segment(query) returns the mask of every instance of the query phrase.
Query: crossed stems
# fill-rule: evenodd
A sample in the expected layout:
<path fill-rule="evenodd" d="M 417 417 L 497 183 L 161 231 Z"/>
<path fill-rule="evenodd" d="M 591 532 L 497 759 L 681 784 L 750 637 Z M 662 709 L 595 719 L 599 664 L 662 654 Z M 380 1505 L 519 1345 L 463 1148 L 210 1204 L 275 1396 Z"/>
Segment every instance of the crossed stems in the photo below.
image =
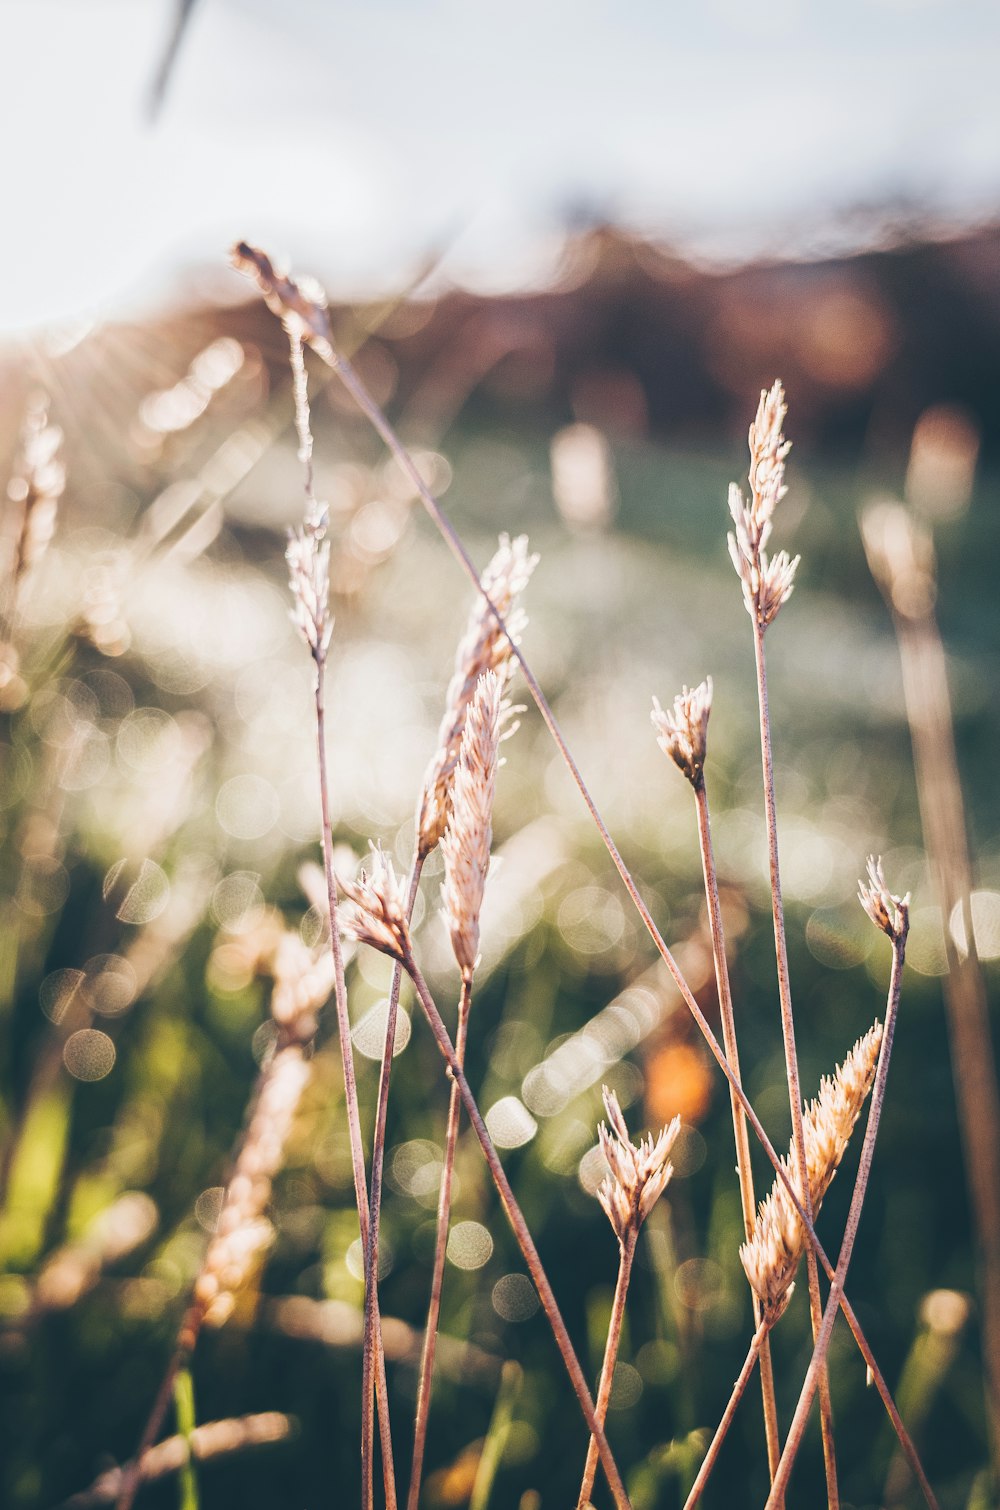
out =
<path fill-rule="evenodd" d="M 408 479 L 462 570 L 483 600 L 502 634 L 507 632 L 504 620 L 486 591 L 459 535 L 422 477 L 414 461 L 349 361 L 334 349 L 325 312 L 305 299 L 291 281 L 277 275 L 267 255 L 242 243 L 234 252 L 234 264 L 255 278 L 270 302 L 290 309 L 303 323 L 305 338 L 323 362 L 332 369 L 385 444 Z M 657 926 L 594 801 L 563 736 L 549 704 L 520 647 L 511 640 L 511 653 L 521 670 L 534 701 L 576 785 L 627 892 L 684 1001 L 791 1200 L 806 1233 L 807 1241 L 831 1281 L 835 1271 L 778 1155 Z M 888 1414 L 905 1455 L 932 1510 L 939 1508 L 913 1443 L 846 1294 L 840 1293 L 839 1302 Z"/>
<path fill-rule="evenodd" d="M 453 1044 L 426 983 L 413 956 L 407 937 L 400 939 L 400 962 L 410 976 L 425 1015 L 480 1144 L 495 1185 L 554 1336 L 586 1422 L 597 1444 L 597 1450 L 618 1510 L 630 1510 L 630 1502 L 585 1380 L 582 1370 L 536 1247 L 492 1141 Z"/>
<path fill-rule="evenodd" d="M 905 911 L 900 931 L 892 940 L 893 956 L 884 1027 L 867 1126 L 839 1258 L 810 1363 L 765 1509 L 774 1510 L 782 1502 L 795 1457 L 802 1442 L 810 1408 L 816 1391 L 822 1366 L 827 1354 L 865 1198 L 884 1099 L 900 996 L 907 926 Z M 701 1496 L 738 1407 L 771 1328 L 783 1313 L 784 1305 L 776 1314 L 764 1317 L 758 1325 L 743 1367 L 683 1510 L 693 1510 Z M 935 1503 L 930 1487 L 920 1475 L 921 1486 L 930 1505 Z"/>
<path fill-rule="evenodd" d="M 802 1098 L 796 1047 L 779 864 L 774 775 L 764 642 L 765 625 L 764 616 L 759 610 L 753 614 L 755 663 L 760 717 L 760 735 L 774 933 L 781 1023 L 791 1115 L 794 1153 L 805 1209 L 811 1219 L 812 1214 L 803 1126 Z M 818 1373 L 822 1438 L 829 1510 L 839 1510 L 839 1495 L 833 1435 L 833 1418 L 827 1369 L 824 1360 Z M 806 1255 L 811 1321 L 815 1346 L 823 1315 L 816 1254 L 807 1246 Z"/>

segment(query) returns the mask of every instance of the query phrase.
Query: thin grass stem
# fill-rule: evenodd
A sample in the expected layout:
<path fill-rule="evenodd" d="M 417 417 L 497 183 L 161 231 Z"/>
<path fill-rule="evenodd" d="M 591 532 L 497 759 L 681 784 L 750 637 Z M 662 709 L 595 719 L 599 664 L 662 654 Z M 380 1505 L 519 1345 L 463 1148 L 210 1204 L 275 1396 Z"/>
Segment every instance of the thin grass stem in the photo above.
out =
<path fill-rule="evenodd" d="M 684 1510 L 691 1510 L 699 1501 L 731 1425 L 769 1331 L 768 1322 L 763 1318 L 758 1325 L 742 1369 L 738 1377 L 723 1415 L 685 1503 Z"/>
<path fill-rule="evenodd" d="M 596 1402 L 596 1414 L 601 1426 L 605 1423 L 619 1348 L 627 1295 L 639 1229 L 635 1227 L 629 1229 L 620 1247 L 619 1269 Z M 590 1501 L 599 1460 L 596 1440 L 591 1434 L 578 1502 L 578 1510 L 584 1510 Z"/>
<path fill-rule="evenodd" d="M 448 1033 L 428 987 L 412 955 L 408 953 L 403 963 L 412 979 L 423 1010 L 439 1048 L 459 1089 L 459 1094 L 478 1138 L 495 1185 L 551 1328 L 587 1425 L 597 1441 L 599 1454 L 617 1510 L 630 1510 L 629 1499 L 602 1426 L 595 1413 L 595 1407 L 551 1286 L 523 1214 L 502 1165 Z"/>
<path fill-rule="evenodd" d="M 803 1127 L 802 1098 L 797 1056 L 780 873 L 771 731 L 764 643 L 764 627 L 759 614 L 753 614 L 755 662 L 760 720 L 760 736 L 772 904 L 781 1022 L 792 1123 L 793 1144 L 803 1202 L 810 1219 L 812 1215 Z M 839 1496 L 828 1373 L 824 1361 L 819 1374 L 820 1413 L 829 1510 L 839 1510 Z M 806 1253 L 810 1310 L 814 1344 L 822 1322 L 822 1308 L 816 1255 L 811 1246 L 807 1246 Z"/>
<path fill-rule="evenodd" d="M 693 785 L 698 823 L 699 839 L 725 1051 L 737 1083 L 742 1083 L 735 1023 L 716 868 L 712 843 L 708 799 L 704 779 L 702 775 Z M 746 1238 L 752 1237 L 756 1212 L 756 1204 L 746 1119 L 734 1086 L 729 1086 L 742 1211 Z M 765 1328 L 759 1349 L 762 1397 L 769 1470 L 773 1482 L 780 1455 L 780 1444 L 773 1371 L 768 1333 Z M 760 1327 L 762 1313 L 759 1299 L 751 1287 L 755 1329 Z"/>
<path fill-rule="evenodd" d="M 335 972 L 335 999 L 354 1187 L 363 1250 L 367 1252 L 370 1230 L 368 1198 L 341 939 L 337 913 L 337 884 L 334 868 L 326 758 L 325 701 L 324 691 L 325 655 L 317 652 L 314 657 L 316 664 L 315 704 L 320 794 L 323 857 L 330 919 L 330 940 Z M 396 1510 L 395 1478 L 389 1421 L 384 1353 L 378 1309 L 377 1290 L 371 1302 L 375 1318 L 372 1339 L 375 1357 L 377 1407 L 387 1510 Z M 365 1510 L 373 1510 L 372 1443 L 362 1435 L 362 1504 Z"/>
<path fill-rule="evenodd" d="M 450 1218 L 454 1166 L 461 1107 L 458 1083 L 453 1080 L 450 1093 L 444 1158 L 438 1205 L 436 1235 L 430 1295 L 420 1365 L 414 1433 L 414 1443 L 407 1510 L 417 1510 L 419 1499 L 428 1425 L 437 1337 Z M 471 980 L 463 979 L 455 1044 L 457 1062 L 464 1068 L 471 997 Z"/>
<path fill-rule="evenodd" d="M 380 1073 L 376 1119 L 372 1151 L 368 1239 L 365 1246 L 364 1269 L 365 1295 L 362 1377 L 362 1432 L 370 1464 L 373 1447 L 373 1362 L 377 1345 L 378 1315 L 378 1253 L 388 1098 L 394 1051 L 402 968 L 398 962 L 394 964 L 387 1009 L 386 1032 Z M 417 851 L 412 862 L 408 890 L 406 915 L 408 924 L 412 916 L 424 861 Z"/>
<path fill-rule="evenodd" d="M 907 926 L 905 907 L 902 930 L 892 941 L 893 955 L 885 1021 L 867 1126 L 849 1212 L 837 1265 L 811 1360 L 765 1510 L 774 1510 L 786 1489 L 795 1457 L 802 1441 L 812 1401 L 816 1391 L 827 1354 L 865 1199 L 884 1100 L 890 1059 L 900 999 Z"/>

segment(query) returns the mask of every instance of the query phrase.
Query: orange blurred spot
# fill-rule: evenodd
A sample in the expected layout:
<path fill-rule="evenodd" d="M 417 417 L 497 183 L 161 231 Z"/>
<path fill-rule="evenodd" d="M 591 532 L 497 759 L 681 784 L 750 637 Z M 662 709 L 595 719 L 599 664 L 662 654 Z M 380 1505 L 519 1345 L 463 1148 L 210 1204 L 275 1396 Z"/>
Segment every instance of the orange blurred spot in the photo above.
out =
<path fill-rule="evenodd" d="M 427 1484 L 430 1503 L 448 1507 L 465 1506 L 469 1502 L 474 1487 L 483 1445 L 481 1440 L 463 1448 L 452 1464 L 429 1476 Z"/>
<path fill-rule="evenodd" d="M 712 1078 L 710 1069 L 701 1053 L 690 1044 L 678 1042 L 669 1044 L 652 1054 L 646 1065 L 646 1111 L 650 1126 L 665 1124 L 678 1114 L 685 1123 L 697 1123 L 706 1115 L 712 1095 Z"/>

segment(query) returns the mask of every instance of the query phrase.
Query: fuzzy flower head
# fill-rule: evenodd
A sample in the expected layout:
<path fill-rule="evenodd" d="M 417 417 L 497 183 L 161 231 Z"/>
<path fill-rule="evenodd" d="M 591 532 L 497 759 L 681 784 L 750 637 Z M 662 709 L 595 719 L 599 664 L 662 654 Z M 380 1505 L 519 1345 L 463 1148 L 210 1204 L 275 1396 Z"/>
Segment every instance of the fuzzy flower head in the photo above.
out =
<path fill-rule="evenodd" d="M 290 532 L 285 555 L 289 571 L 289 583 L 293 604 L 290 617 L 315 658 L 323 658 L 329 647 L 333 630 L 333 620 L 329 607 L 330 583 L 330 544 L 327 538 L 328 513 L 325 506 L 318 506 L 306 516 L 302 525 Z"/>
<path fill-rule="evenodd" d="M 602 1123 L 599 1129 L 599 1143 L 610 1170 L 598 1189 L 598 1198 L 620 1242 L 624 1243 L 629 1234 L 637 1232 L 671 1178 L 673 1166 L 668 1157 L 680 1130 L 680 1117 L 676 1118 L 654 1138 L 651 1133 L 637 1145 L 632 1142 L 616 1095 L 605 1086 L 601 1089 L 610 1127 Z"/>
<path fill-rule="evenodd" d="M 490 859 L 493 807 L 503 707 L 501 678 L 491 670 L 480 676 L 463 731 L 458 763 L 454 775 L 450 818 L 441 845 L 445 866 L 445 879 L 442 888 L 443 906 L 455 956 L 465 980 L 470 980 L 478 957 L 480 930 L 479 919 Z"/>
<path fill-rule="evenodd" d="M 757 414 L 749 432 L 751 464 L 749 472 L 750 500 L 746 500 L 741 489 L 734 483 L 729 489 L 729 507 L 735 528 L 728 538 L 730 554 L 742 584 L 745 604 L 749 613 L 766 629 L 792 591 L 799 558 L 790 558 L 785 550 L 770 557 L 765 548 L 771 533 L 774 510 L 787 490 L 784 483 L 784 463 L 791 444 L 784 439 L 782 428 L 787 408 L 781 383 L 777 380 L 770 390 L 761 393 Z"/>
<path fill-rule="evenodd" d="M 355 883 L 340 881 L 341 888 L 354 905 L 353 909 L 344 919 L 344 931 L 359 942 L 370 946 L 401 962 L 410 954 L 410 943 L 404 899 L 391 861 L 379 847 L 372 847 L 370 871 L 361 870 Z"/>
<path fill-rule="evenodd" d="M 881 859 L 870 856 L 867 862 L 868 884 L 859 881 L 859 900 L 873 923 L 895 943 L 905 942 L 909 920 L 909 894 L 901 898 L 890 892 L 885 881 Z"/>
<path fill-rule="evenodd" d="M 458 761 L 465 721 L 480 678 L 488 670 L 496 673 L 504 690 L 512 672 L 512 651 L 527 621 L 517 602 L 538 561 L 538 556 L 529 554 L 526 535 L 512 540 L 501 534 L 498 549 L 482 575 L 481 585 L 506 625 L 504 634 L 482 596 L 474 605 L 457 652 L 455 668 L 446 696 L 446 710 L 439 730 L 437 748 L 425 777 L 417 821 L 419 850 L 425 858 L 443 837 L 451 811 L 453 778 Z"/>
<path fill-rule="evenodd" d="M 878 1022 L 858 1041 L 833 1076 L 822 1078 L 819 1094 L 804 1110 L 803 1123 L 809 1202 L 803 1196 L 793 1147 L 781 1164 L 804 1206 L 809 1204 L 815 1215 L 834 1177 L 875 1076 L 883 1026 Z M 776 1179 L 771 1191 L 759 1207 L 753 1233 L 739 1251 L 748 1279 L 772 1321 L 777 1319 L 788 1300 L 799 1261 L 805 1249 L 805 1230 L 782 1180 Z"/>
<path fill-rule="evenodd" d="M 712 678 L 707 678 L 697 687 L 690 690 L 685 686 L 675 698 L 672 709 L 666 712 L 654 696 L 651 717 L 660 749 L 670 758 L 694 786 L 701 781 L 706 756 L 707 730 L 712 701 Z"/>

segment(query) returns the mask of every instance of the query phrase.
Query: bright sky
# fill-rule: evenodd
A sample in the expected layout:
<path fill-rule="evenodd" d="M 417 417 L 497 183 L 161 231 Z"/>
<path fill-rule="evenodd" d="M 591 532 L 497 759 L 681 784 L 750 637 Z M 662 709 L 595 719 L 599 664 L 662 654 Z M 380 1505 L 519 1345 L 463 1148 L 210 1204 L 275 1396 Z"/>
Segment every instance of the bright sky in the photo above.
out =
<path fill-rule="evenodd" d="M 1000 209 L 1000 9 L 993 0 L 776 0 L 759 9 L 743 0 L 274 0 L 197 0 L 164 108 L 154 123 L 144 109 L 173 15 L 173 0 L 3 0 L 0 4 L 0 185 L 5 225 L 0 328 L 24 327 L 149 300 L 180 267 L 218 262 L 237 237 L 256 238 L 318 272 L 338 294 L 399 285 L 426 253 L 448 246 L 447 271 L 482 285 L 510 285 L 544 270 L 566 208 L 582 204 L 686 244 L 744 249 L 777 242 L 789 226 L 820 226 L 845 205 L 902 198 L 972 219 Z"/>

